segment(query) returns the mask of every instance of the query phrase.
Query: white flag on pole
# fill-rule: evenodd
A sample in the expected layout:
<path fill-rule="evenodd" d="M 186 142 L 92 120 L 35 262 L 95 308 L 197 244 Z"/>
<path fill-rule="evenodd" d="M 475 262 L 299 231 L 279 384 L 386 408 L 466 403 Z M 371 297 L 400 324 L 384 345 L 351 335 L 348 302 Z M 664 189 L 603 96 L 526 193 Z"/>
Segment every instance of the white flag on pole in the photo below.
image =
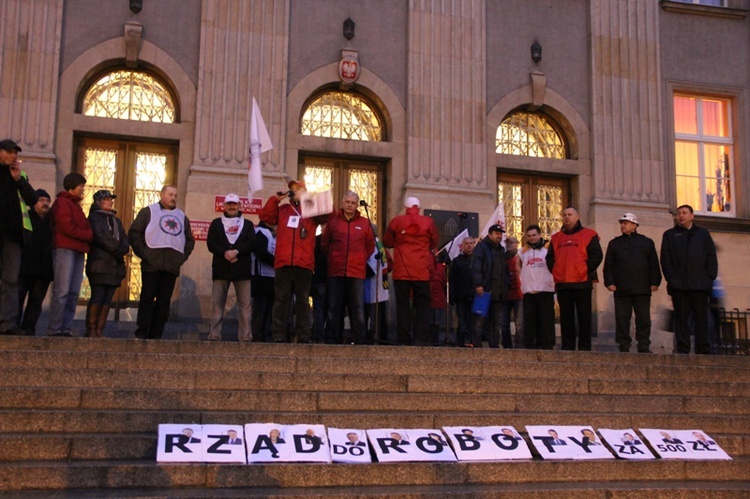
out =
<path fill-rule="evenodd" d="M 480 239 L 482 239 L 489 233 L 489 228 L 493 225 L 498 224 L 502 226 L 504 230 L 506 229 L 505 222 L 505 217 L 504 206 L 501 201 L 480 233 Z M 503 241 L 505 237 L 503 234 Z"/>
<path fill-rule="evenodd" d="M 460 245 L 465 238 L 469 237 L 468 229 L 465 229 L 460 233 L 450 242 L 446 246 L 448 253 L 449 259 L 454 260 L 460 254 L 461 250 Z"/>
<path fill-rule="evenodd" d="M 263 189 L 263 181 L 260 154 L 274 148 L 259 109 L 256 99 L 253 96 L 250 126 L 249 160 L 248 171 L 248 197 L 252 198 L 253 194 L 258 191 Z"/>

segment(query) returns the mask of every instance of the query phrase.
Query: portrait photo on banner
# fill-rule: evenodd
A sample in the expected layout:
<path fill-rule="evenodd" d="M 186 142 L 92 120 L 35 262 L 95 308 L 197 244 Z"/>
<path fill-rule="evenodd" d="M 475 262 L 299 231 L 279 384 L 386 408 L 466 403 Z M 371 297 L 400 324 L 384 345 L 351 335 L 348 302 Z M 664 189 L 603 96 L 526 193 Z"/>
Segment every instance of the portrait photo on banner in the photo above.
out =
<path fill-rule="evenodd" d="M 352 464 L 365 463 L 371 463 L 372 459 L 370 449 L 367 438 L 366 431 L 362 429 L 351 429 L 329 428 L 327 429 L 333 463 L 348 463 Z"/>
<path fill-rule="evenodd" d="M 463 426 L 455 426 L 453 427 L 443 427 L 443 431 L 447 435 L 459 461 L 486 461 L 532 459 L 531 451 L 525 441 L 513 426 L 485 426 L 481 427 Z"/>
<path fill-rule="evenodd" d="M 614 459 L 614 455 L 603 445 L 599 437 L 591 426 L 546 426 L 526 426 L 530 440 L 543 459 L 568 459 L 583 460 Z"/>
<path fill-rule="evenodd" d="M 710 436 L 701 430 L 677 430 L 655 429 L 640 429 L 641 433 L 658 456 L 664 459 L 714 460 L 728 460 L 732 459 Z"/>
<path fill-rule="evenodd" d="M 247 463 L 243 435 L 243 428 L 239 425 L 216 425 L 160 424 L 158 429 L 157 450 L 157 462 Z"/>
<path fill-rule="evenodd" d="M 439 429 L 368 429 L 367 434 L 378 461 L 383 462 L 436 461 L 447 462 L 457 462 L 456 456 Z"/>

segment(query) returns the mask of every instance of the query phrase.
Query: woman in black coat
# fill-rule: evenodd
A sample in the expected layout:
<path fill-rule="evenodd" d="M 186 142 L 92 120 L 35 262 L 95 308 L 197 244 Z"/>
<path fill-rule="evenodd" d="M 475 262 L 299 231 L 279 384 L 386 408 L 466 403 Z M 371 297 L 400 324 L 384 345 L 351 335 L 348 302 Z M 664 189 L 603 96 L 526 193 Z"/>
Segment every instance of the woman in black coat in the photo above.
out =
<path fill-rule="evenodd" d="M 103 337 L 103 333 L 113 296 L 126 274 L 124 257 L 129 251 L 129 244 L 125 230 L 113 207 L 115 195 L 107 190 L 99 190 L 94 195 L 94 202 L 91 207 L 88 219 L 94 234 L 94 239 L 90 246 L 86 264 L 86 273 L 91 289 L 91 296 L 88 304 L 86 318 L 86 337 Z"/>

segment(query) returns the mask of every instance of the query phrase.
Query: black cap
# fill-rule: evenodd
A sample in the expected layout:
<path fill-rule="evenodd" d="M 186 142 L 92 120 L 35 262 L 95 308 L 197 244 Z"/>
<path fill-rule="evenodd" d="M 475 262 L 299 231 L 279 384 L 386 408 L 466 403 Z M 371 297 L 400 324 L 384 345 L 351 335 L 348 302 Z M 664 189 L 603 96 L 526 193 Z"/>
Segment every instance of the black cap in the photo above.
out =
<path fill-rule="evenodd" d="M 34 192 L 36 192 L 37 197 L 45 197 L 49 199 L 51 199 L 51 197 L 47 191 L 43 189 L 38 189 Z"/>
<path fill-rule="evenodd" d="M 0 148 L 1 150 L 21 152 L 22 150 L 15 141 L 14 141 L 10 139 L 5 139 L 1 141 L 0 142 Z"/>
<path fill-rule="evenodd" d="M 504 233 L 505 231 L 500 224 L 496 224 L 494 225 L 493 225 L 489 228 L 488 233 L 495 232 L 500 232 Z"/>
<path fill-rule="evenodd" d="M 116 195 L 112 194 L 111 191 L 107 190 L 98 190 L 93 196 L 94 201 L 99 201 L 103 199 L 109 198 L 114 199 L 116 198 Z"/>

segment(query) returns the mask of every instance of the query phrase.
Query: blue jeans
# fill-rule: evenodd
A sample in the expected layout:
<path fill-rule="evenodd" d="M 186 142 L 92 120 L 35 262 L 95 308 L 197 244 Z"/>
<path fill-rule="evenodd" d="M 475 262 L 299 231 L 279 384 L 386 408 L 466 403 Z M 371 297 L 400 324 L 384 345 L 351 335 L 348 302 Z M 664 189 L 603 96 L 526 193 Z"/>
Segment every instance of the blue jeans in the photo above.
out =
<path fill-rule="evenodd" d="M 77 302 L 83 277 L 84 263 L 84 253 L 69 249 L 59 248 L 53 250 L 54 279 L 52 285 L 48 330 L 49 334 L 59 333 L 65 331 L 70 331 L 75 314 Z"/>

